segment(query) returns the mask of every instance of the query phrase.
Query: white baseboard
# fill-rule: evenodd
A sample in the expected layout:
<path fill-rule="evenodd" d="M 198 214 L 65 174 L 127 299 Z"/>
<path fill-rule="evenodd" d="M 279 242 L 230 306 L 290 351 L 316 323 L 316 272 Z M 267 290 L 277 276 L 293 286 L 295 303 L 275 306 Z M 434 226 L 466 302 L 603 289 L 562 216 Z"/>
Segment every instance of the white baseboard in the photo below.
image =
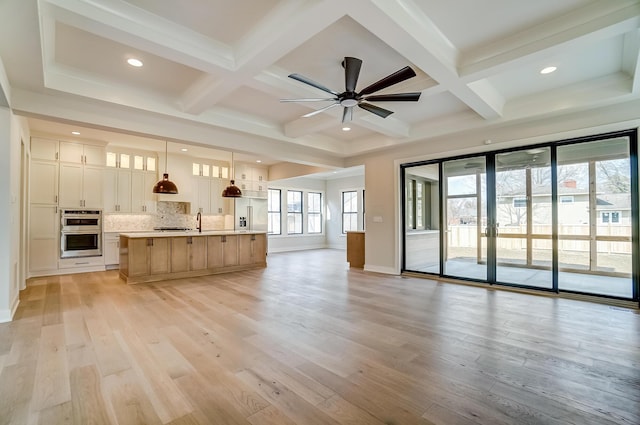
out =
<path fill-rule="evenodd" d="M 307 245 L 301 245 L 293 247 L 282 247 L 274 248 L 270 245 L 267 252 L 271 253 L 287 252 L 307 250 L 319 249 L 323 249 L 328 248 L 326 244 L 311 244 Z"/>
<path fill-rule="evenodd" d="M 19 305 L 19 294 L 18 296 L 17 294 L 12 303 L 12 305 L 10 309 L 4 309 L 0 310 L 0 323 L 4 323 L 12 321 L 12 320 Z"/>
<path fill-rule="evenodd" d="M 364 269 L 364 271 L 385 274 L 393 275 L 397 275 L 401 274 L 393 267 L 373 266 L 372 266 L 365 264 Z"/>

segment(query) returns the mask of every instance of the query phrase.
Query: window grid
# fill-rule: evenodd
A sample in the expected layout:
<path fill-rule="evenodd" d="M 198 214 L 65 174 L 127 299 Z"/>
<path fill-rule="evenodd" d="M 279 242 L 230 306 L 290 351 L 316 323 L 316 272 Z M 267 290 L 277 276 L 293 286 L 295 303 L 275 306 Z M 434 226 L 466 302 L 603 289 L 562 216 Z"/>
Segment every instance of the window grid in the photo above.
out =
<path fill-rule="evenodd" d="M 281 234 L 281 191 L 278 189 L 268 189 L 268 234 Z"/>
<path fill-rule="evenodd" d="M 348 231 L 354 231 L 358 230 L 357 221 L 358 212 L 357 197 L 357 191 L 346 191 L 342 193 L 342 232 L 345 233 Z"/>
<path fill-rule="evenodd" d="M 303 234 L 303 212 L 302 191 L 287 191 L 287 234 Z"/>
<path fill-rule="evenodd" d="M 308 204 L 307 217 L 308 227 L 307 232 L 310 234 L 315 234 L 322 233 L 322 194 L 315 192 L 309 192 L 307 195 L 308 200 Z"/>

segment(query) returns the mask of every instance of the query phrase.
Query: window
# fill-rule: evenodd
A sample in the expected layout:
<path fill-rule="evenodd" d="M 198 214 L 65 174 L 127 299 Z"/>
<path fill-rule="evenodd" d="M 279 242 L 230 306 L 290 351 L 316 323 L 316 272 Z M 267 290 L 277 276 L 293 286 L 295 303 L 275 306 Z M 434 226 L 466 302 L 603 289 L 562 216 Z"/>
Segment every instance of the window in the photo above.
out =
<path fill-rule="evenodd" d="M 527 204 L 527 199 L 525 198 L 514 198 L 513 201 L 513 207 L 516 208 L 526 208 Z"/>
<path fill-rule="evenodd" d="M 310 192 L 307 194 L 308 200 L 307 220 L 308 222 L 308 233 L 322 233 L 322 193 Z"/>
<path fill-rule="evenodd" d="M 268 234 L 281 234 L 281 191 L 278 189 L 268 189 Z"/>
<path fill-rule="evenodd" d="M 302 191 L 287 191 L 287 220 L 288 224 L 287 233 L 290 234 L 303 234 L 302 217 Z"/>
<path fill-rule="evenodd" d="M 358 230 L 357 222 L 358 210 L 358 206 L 357 191 L 348 191 L 342 193 L 342 230 L 344 234 L 348 231 L 353 231 Z"/>
<path fill-rule="evenodd" d="M 620 212 L 618 211 L 607 211 L 601 213 L 602 223 L 619 223 L 620 221 Z"/>

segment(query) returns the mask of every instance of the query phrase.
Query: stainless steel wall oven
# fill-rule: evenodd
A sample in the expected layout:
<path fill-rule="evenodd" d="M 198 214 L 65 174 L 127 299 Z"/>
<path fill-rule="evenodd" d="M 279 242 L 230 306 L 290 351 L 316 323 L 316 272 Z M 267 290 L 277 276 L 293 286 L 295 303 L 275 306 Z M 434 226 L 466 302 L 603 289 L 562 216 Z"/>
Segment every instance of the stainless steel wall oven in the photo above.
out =
<path fill-rule="evenodd" d="M 102 255 L 102 210 L 70 209 L 63 209 L 61 212 L 61 236 L 60 243 L 61 247 L 60 258 L 68 258 L 98 256 Z"/>

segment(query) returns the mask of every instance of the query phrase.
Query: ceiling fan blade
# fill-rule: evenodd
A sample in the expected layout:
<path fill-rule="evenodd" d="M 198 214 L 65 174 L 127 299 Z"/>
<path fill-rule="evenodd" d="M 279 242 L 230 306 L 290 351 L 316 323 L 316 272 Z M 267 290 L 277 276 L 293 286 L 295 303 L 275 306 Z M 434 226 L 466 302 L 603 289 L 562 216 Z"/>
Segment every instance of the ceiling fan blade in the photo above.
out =
<path fill-rule="evenodd" d="M 295 99 L 280 99 L 280 102 L 307 102 L 326 101 L 335 101 L 338 99 L 336 98 L 299 98 Z"/>
<path fill-rule="evenodd" d="M 390 111 L 385 109 L 371 104 L 365 103 L 359 103 L 358 105 L 359 107 L 377 115 L 383 118 L 385 118 L 393 113 L 393 111 Z"/>
<path fill-rule="evenodd" d="M 344 123 L 352 121 L 353 111 L 353 107 L 344 107 L 342 121 L 342 123 Z"/>
<path fill-rule="evenodd" d="M 414 70 L 408 66 L 405 67 L 395 72 L 372 84 L 362 90 L 359 94 L 361 95 L 370 94 L 378 91 L 401 82 L 413 77 L 417 75 Z"/>
<path fill-rule="evenodd" d="M 290 74 L 288 77 L 304 83 L 321 90 L 334 95 L 338 97 L 338 93 L 318 83 L 303 76 L 299 74 Z"/>
<path fill-rule="evenodd" d="M 345 69 L 345 89 L 347 92 L 351 92 L 355 91 L 362 63 L 362 60 L 352 57 L 345 57 L 344 60 L 343 65 Z"/>
<path fill-rule="evenodd" d="M 338 105 L 339 105 L 339 102 L 337 102 L 332 104 L 317 110 L 311 112 L 302 116 L 304 118 L 310 117 L 325 111 L 329 109 Z"/>
<path fill-rule="evenodd" d="M 410 93 L 387 94 L 385 95 L 374 95 L 363 97 L 363 101 L 364 100 L 372 102 L 397 101 L 419 101 L 421 94 L 421 92 L 412 92 Z"/>

